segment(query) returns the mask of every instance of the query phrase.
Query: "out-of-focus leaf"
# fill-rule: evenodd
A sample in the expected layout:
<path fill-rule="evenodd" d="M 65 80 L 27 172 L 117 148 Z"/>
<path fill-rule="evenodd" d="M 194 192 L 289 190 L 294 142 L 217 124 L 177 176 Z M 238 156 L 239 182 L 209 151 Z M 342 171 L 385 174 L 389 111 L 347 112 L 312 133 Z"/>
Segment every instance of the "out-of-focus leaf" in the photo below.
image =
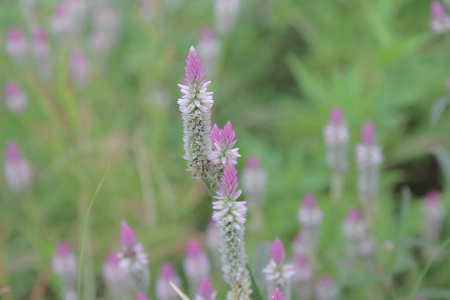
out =
<path fill-rule="evenodd" d="M 437 125 L 445 110 L 449 103 L 449 100 L 447 96 L 445 96 L 437 99 L 432 105 L 430 112 L 430 120 L 433 125 Z"/>
<path fill-rule="evenodd" d="M 433 150 L 433 153 L 437 159 L 446 179 L 446 180 L 449 185 L 450 181 L 450 154 L 446 148 L 441 145 L 437 145 Z"/>
<path fill-rule="evenodd" d="M 418 296 L 420 296 L 432 299 L 450 299 L 450 289 L 422 289 L 418 291 Z"/>

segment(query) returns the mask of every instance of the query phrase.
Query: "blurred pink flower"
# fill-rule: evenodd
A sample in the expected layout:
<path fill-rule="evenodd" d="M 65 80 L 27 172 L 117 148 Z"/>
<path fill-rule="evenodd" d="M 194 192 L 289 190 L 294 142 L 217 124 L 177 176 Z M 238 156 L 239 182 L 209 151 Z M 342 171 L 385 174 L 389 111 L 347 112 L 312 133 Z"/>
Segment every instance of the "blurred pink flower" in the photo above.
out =
<path fill-rule="evenodd" d="M 178 287 L 182 286 L 181 280 L 178 275 L 173 265 L 169 262 L 166 262 L 161 266 L 160 275 L 157 281 L 155 290 L 156 294 L 158 300 L 178 300 L 179 298 L 178 294 L 175 291 L 170 285 L 170 281 Z"/>
<path fill-rule="evenodd" d="M 339 290 L 331 276 L 327 275 L 323 275 L 317 282 L 316 284 L 315 295 L 317 300 L 332 300 L 337 299 L 337 298 L 339 294 Z"/>
<path fill-rule="evenodd" d="M 11 189 L 16 192 L 20 192 L 25 190 L 29 188 L 32 182 L 32 171 L 30 166 L 28 162 L 23 155 L 18 145 L 15 141 L 9 141 L 6 146 L 5 154 L 6 158 L 5 159 L 4 172 L 6 180 Z"/>
<path fill-rule="evenodd" d="M 24 62 L 27 56 L 28 50 L 28 42 L 21 29 L 16 28 L 9 30 L 6 42 L 6 52 L 15 60 L 19 62 Z"/>
<path fill-rule="evenodd" d="M 108 290 L 111 295 L 116 298 L 121 299 L 126 299 L 130 293 L 130 286 L 128 282 L 127 274 L 119 265 L 120 259 L 117 253 L 110 252 L 107 257 L 103 267 L 103 277 Z"/>
<path fill-rule="evenodd" d="M 195 297 L 194 300 L 215 300 L 217 293 L 213 288 L 210 281 L 209 281 L 207 277 L 204 277 L 201 281 Z"/>
<path fill-rule="evenodd" d="M 450 18 L 446 12 L 445 7 L 438 1 L 436 0 L 431 2 L 431 15 L 432 19 L 430 22 L 430 26 L 434 33 L 439 34 L 441 34 L 449 31 L 450 29 Z"/>
<path fill-rule="evenodd" d="M 196 239 L 191 239 L 187 245 L 186 256 L 183 263 L 184 272 L 188 280 L 189 286 L 192 292 L 194 292 L 198 286 L 203 277 L 209 276 L 210 272 L 210 263 L 208 258 L 206 254 L 203 250 L 201 245 Z"/>
<path fill-rule="evenodd" d="M 5 86 L 5 106 L 12 112 L 17 113 L 21 112 L 25 110 L 28 104 L 28 96 L 17 81 L 8 81 Z"/>

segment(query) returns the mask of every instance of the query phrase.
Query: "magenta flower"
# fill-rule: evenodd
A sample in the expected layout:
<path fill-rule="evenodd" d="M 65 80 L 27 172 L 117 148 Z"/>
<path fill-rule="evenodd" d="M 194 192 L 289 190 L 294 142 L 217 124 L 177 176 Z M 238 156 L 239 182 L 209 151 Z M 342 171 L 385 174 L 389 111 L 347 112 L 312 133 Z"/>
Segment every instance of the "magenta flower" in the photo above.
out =
<path fill-rule="evenodd" d="M 269 294 L 277 288 L 281 290 L 283 294 L 286 298 L 286 300 L 290 300 L 291 296 L 291 285 L 292 277 L 294 274 L 294 269 L 292 265 L 288 264 L 284 265 L 284 261 L 286 256 L 285 250 L 283 244 L 279 238 L 277 237 L 271 247 L 270 260 L 269 264 L 263 269 L 267 285 L 267 290 Z"/>
<path fill-rule="evenodd" d="M 316 298 L 318 300 L 332 300 L 337 299 L 337 298 L 339 294 L 339 290 L 331 276 L 327 275 L 325 275 L 320 278 L 316 284 L 316 288 L 315 292 Z"/>
<path fill-rule="evenodd" d="M 71 246 L 65 241 L 60 241 L 57 245 L 55 253 L 52 259 L 52 266 L 53 270 L 60 280 L 62 288 L 62 295 L 72 294 L 76 295 L 77 271 L 78 266 L 77 259 L 75 255 L 72 251 Z"/>
<path fill-rule="evenodd" d="M 422 218 L 423 230 L 425 238 L 429 239 L 433 241 L 439 241 L 443 226 L 446 214 L 446 208 L 444 203 L 440 192 L 436 190 L 429 190 L 426 194 L 422 203 Z"/>
<path fill-rule="evenodd" d="M 29 188 L 32 182 L 32 178 L 33 176 L 31 168 L 28 162 L 22 153 L 17 143 L 13 141 L 11 141 L 6 144 L 5 155 L 4 174 L 7 182 L 11 189 L 15 192 L 21 192 Z"/>
<path fill-rule="evenodd" d="M 184 146 L 185 152 L 184 159 L 188 161 L 188 170 L 192 171 L 193 177 L 199 179 L 208 179 L 212 177 L 211 164 L 209 157 L 212 149 L 210 137 L 211 123 L 211 108 L 214 102 L 212 97 L 213 93 L 207 91 L 210 81 L 204 82 L 203 67 L 199 56 L 194 47 L 191 47 L 186 61 L 185 73 L 186 71 L 185 84 L 178 84 L 183 94 L 182 98 L 178 99 L 179 108 L 182 115 L 184 131 Z"/>
<path fill-rule="evenodd" d="M 5 86 L 5 104 L 8 109 L 12 112 L 17 113 L 24 111 L 28 104 L 28 96 L 26 92 L 22 88 L 18 82 L 14 81 L 8 81 Z"/>
<path fill-rule="evenodd" d="M 150 274 L 148 268 L 148 257 L 142 244 L 137 242 L 136 238 L 132 229 L 125 221 L 122 221 L 120 232 L 121 245 L 122 251 L 118 255 L 120 260 L 119 265 L 122 270 L 126 273 L 133 287 L 138 291 L 147 290 L 150 280 Z"/>
<path fill-rule="evenodd" d="M 187 246 L 186 255 L 184 262 L 183 261 L 184 272 L 188 281 L 192 293 L 193 295 L 203 277 L 209 276 L 210 270 L 210 263 L 207 254 L 203 250 L 201 244 L 197 240 L 193 239 L 189 241 Z"/>
<path fill-rule="evenodd" d="M 361 210 L 354 208 L 349 211 L 346 218 L 343 223 L 343 227 L 342 228 L 344 237 L 351 241 L 358 241 L 365 237 L 367 228 L 362 215 Z"/>
<path fill-rule="evenodd" d="M 50 27 L 52 32 L 59 38 L 63 39 L 72 37 L 76 31 L 79 27 L 79 25 L 71 12 L 71 8 L 66 1 L 64 1 L 57 4 L 54 8 L 53 14 L 50 23 Z"/>
<path fill-rule="evenodd" d="M 194 300 L 215 300 L 217 293 L 213 288 L 210 281 L 209 281 L 207 277 L 204 277 L 200 283 L 195 297 Z"/>
<path fill-rule="evenodd" d="M 6 42 L 6 52 L 14 59 L 19 62 L 23 62 L 26 58 L 28 50 L 28 42 L 25 36 L 21 30 L 17 28 L 14 28 L 9 31 Z"/>
<path fill-rule="evenodd" d="M 156 293 L 157 299 L 162 300 L 176 300 L 180 298 L 175 291 L 170 285 L 170 281 L 177 286 L 181 286 L 181 280 L 178 275 L 173 265 L 169 262 L 165 262 L 161 267 L 160 276 L 156 283 Z"/>
<path fill-rule="evenodd" d="M 347 171 L 348 167 L 348 157 L 347 152 L 349 137 L 349 132 L 347 124 L 345 123 L 342 110 L 337 107 L 332 110 L 330 115 L 328 123 L 324 126 L 323 131 L 323 135 L 324 139 L 327 149 L 327 163 L 330 169 L 335 173 L 341 174 Z"/>
<path fill-rule="evenodd" d="M 209 157 L 212 163 L 218 166 L 221 170 L 230 163 L 237 164 L 237 159 L 241 156 L 238 152 L 239 148 L 233 148 L 237 142 L 234 130 L 230 121 L 228 121 L 224 127 L 224 129 L 219 129 L 216 123 L 211 130 L 211 142 L 213 146 L 213 149 Z"/>
<path fill-rule="evenodd" d="M 436 0 L 431 3 L 431 13 L 432 19 L 430 23 L 430 26 L 434 33 L 439 34 L 441 34 L 449 31 L 450 29 L 450 18 L 446 12 L 445 7 L 438 1 Z"/>
<path fill-rule="evenodd" d="M 279 289 L 277 287 L 273 292 L 270 297 L 270 300 L 284 300 L 283 296 Z"/>
<path fill-rule="evenodd" d="M 139 300 L 149 300 L 149 299 L 145 293 L 141 291 L 140 290 L 137 294 L 136 299 Z"/>
<path fill-rule="evenodd" d="M 356 146 L 355 150 L 357 166 L 358 166 L 358 190 L 361 201 L 366 202 L 376 198 L 378 193 L 379 177 L 379 165 L 383 162 L 383 157 L 380 146 L 375 144 L 375 129 L 373 123 L 370 121 L 366 121 L 363 127 L 361 138 L 362 142 Z"/>
<path fill-rule="evenodd" d="M 224 170 L 221 184 L 215 197 L 217 201 L 213 202 L 213 218 L 220 229 L 220 233 L 221 239 L 219 248 L 221 252 L 222 267 L 224 279 L 231 287 L 228 297 L 230 299 L 249 299 L 251 291 L 249 274 L 246 268 L 246 260 L 244 235 L 245 229 L 244 224 L 246 221 L 246 215 L 247 209 L 244 201 L 236 201 L 241 194 L 241 190 L 238 189 L 238 183 L 237 172 L 233 163 L 229 163 Z"/>
<path fill-rule="evenodd" d="M 300 223 L 303 227 L 305 233 L 311 238 L 315 238 L 319 227 L 322 222 L 323 215 L 321 210 L 318 206 L 315 196 L 311 194 L 304 195 L 303 201 L 298 212 L 298 219 Z"/>
<path fill-rule="evenodd" d="M 90 73 L 90 66 L 87 58 L 83 52 L 79 50 L 73 50 L 70 56 L 69 66 L 69 70 L 71 77 L 75 84 L 79 87 L 83 87 L 86 85 L 89 73 Z"/>
<path fill-rule="evenodd" d="M 107 257 L 103 267 L 103 277 L 109 293 L 114 297 L 118 299 L 123 299 L 127 298 L 130 293 L 130 288 L 126 272 L 119 267 L 120 259 L 117 253 L 110 252 Z"/>

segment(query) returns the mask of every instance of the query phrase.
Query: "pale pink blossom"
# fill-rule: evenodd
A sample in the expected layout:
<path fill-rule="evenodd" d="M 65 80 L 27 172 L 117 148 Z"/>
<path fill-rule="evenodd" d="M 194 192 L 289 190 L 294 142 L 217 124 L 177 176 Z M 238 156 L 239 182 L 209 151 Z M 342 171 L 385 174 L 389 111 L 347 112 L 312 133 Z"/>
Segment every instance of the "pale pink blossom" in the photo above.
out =
<path fill-rule="evenodd" d="M 207 277 L 204 277 L 200 283 L 195 297 L 194 300 L 215 300 L 217 293 L 213 288 L 210 281 L 209 281 Z"/>
<path fill-rule="evenodd" d="M 449 31 L 450 29 L 450 18 L 446 12 L 445 8 L 442 3 L 436 0 L 434 0 L 431 4 L 431 15 L 432 19 L 430 22 L 430 26 L 434 33 L 439 34 L 445 33 Z"/>
<path fill-rule="evenodd" d="M 27 39 L 22 31 L 22 30 L 15 28 L 9 31 L 6 42 L 6 52 L 15 60 L 19 62 L 25 61 L 29 48 Z"/>
<path fill-rule="evenodd" d="M 25 190 L 29 188 L 32 182 L 32 176 L 33 178 L 32 170 L 27 160 L 23 155 L 17 143 L 13 141 L 9 141 L 6 146 L 5 153 L 5 159 L 4 172 L 5 178 L 10 188 L 15 192 L 20 192 Z"/>
<path fill-rule="evenodd" d="M 117 253 L 109 253 L 104 264 L 103 269 L 103 277 L 108 290 L 111 295 L 119 299 L 127 299 L 130 292 L 130 286 L 128 282 L 127 274 L 119 265 L 120 259 Z"/>
<path fill-rule="evenodd" d="M 5 86 L 5 105 L 11 112 L 15 113 L 19 113 L 25 110 L 28 104 L 28 96 L 26 92 L 22 88 L 18 82 L 14 81 L 8 81 Z"/>
<path fill-rule="evenodd" d="M 161 266 L 160 275 L 157 281 L 155 290 L 156 294 L 158 300 L 178 300 L 179 298 L 178 294 L 175 291 L 170 285 L 171 281 L 175 286 L 180 287 L 181 285 L 181 280 L 176 271 L 173 265 L 169 262 L 166 262 Z"/>
<path fill-rule="evenodd" d="M 318 207 L 316 199 L 313 194 L 308 194 L 304 196 L 303 201 L 298 212 L 298 220 L 302 227 L 305 233 L 309 235 L 310 239 L 316 237 L 318 229 L 322 222 L 323 215 L 322 210 Z"/>
<path fill-rule="evenodd" d="M 186 256 L 183 263 L 184 271 L 185 275 L 188 280 L 191 291 L 194 292 L 198 286 L 203 277 L 209 276 L 210 272 L 210 263 L 206 253 L 204 252 L 200 243 L 197 240 L 193 239 L 188 242 L 186 252 Z"/>
<path fill-rule="evenodd" d="M 324 275 L 317 281 L 315 291 L 315 295 L 317 300 L 332 300 L 337 299 L 337 298 L 339 294 L 339 290 L 331 276 L 327 275 Z"/>

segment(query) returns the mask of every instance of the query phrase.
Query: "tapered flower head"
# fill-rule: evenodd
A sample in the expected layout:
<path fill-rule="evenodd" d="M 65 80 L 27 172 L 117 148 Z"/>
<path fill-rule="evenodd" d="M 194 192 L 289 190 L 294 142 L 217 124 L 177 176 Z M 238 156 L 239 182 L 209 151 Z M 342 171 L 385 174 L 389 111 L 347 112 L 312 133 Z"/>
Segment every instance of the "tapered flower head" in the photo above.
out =
<path fill-rule="evenodd" d="M 239 148 L 233 148 L 237 142 L 234 130 L 230 121 L 228 121 L 224 127 L 224 129 L 219 129 L 216 123 L 211 130 L 211 142 L 213 146 L 213 149 L 210 155 L 210 159 L 214 164 L 220 166 L 218 167 L 224 168 L 228 163 L 237 164 L 237 159 L 241 156 L 238 152 Z"/>
<path fill-rule="evenodd" d="M 279 289 L 277 287 L 274 292 L 271 294 L 270 299 L 271 300 L 284 300 L 284 298 Z"/>
<path fill-rule="evenodd" d="M 28 162 L 23 155 L 17 143 L 13 141 L 9 141 L 6 146 L 5 153 L 5 159 L 4 172 L 5 178 L 8 184 L 13 191 L 18 192 L 26 190 L 31 184 L 32 180 L 32 171 L 30 166 Z"/>
<path fill-rule="evenodd" d="M 342 110 L 338 107 L 334 107 L 330 114 L 329 122 L 335 125 L 338 125 L 342 123 L 343 121 L 343 114 Z"/>
<path fill-rule="evenodd" d="M 349 241 L 349 243 L 357 243 L 366 237 L 366 232 L 367 227 L 364 221 L 362 213 L 359 209 L 353 207 L 348 213 L 343 223 L 342 229 L 344 237 L 346 237 Z"/>
<path fill-rule="evenodd" d="M 33 30 L 32 35 L 32 41 L 31 50 L 36 59 L 42 58 L 46 59 L 49 55 L 49 48 L 48 39 L 46 34 L 44 30 L 38 27 Z"/>
<path fill-rule="evenodd" d="M 361 140 L 366 144 L 373 144 L 375 140 L 375 128 L 372 122 L 370 121 L 366 121 L 363 126 L 362 132 L 361 135 Z"/>
<path fill-rule="evenodd" d="M 317 231 L 322 221 L 323 216 L 322 211 L 318 206 L 315 196 L 311 194 L 304 195 L 303 201 L 298 212 L 298 219 L 300 223 L 303 227 L 304 231 L 309 237 L 309 238 L 313 238 L 317 236 Z"/>
<path fill-rule="evenodd" d="M 181 286 L 181 281 L 172 263 L 166 261 L 161 268 L 160 275 L 156 283 L 156 295 L 159 300 L 174 300 L 179 298 L 177 294 L 174 289 L 170 285 L 170 281 L 177 286 Z"/>
<path fill-rule="evenodd" d="M 122 248 L 126 249 L 134 247 L 134 246 L 136 243 L 136 238 L 132 229 L 128 224 L 126 221 L 122 221 L 120 232 L 121 242 Z"/>
<path fill-rule="evenodd" d="M 210 263 L 208 258 L 206 254 L 203 250 L 201 244 L 197 240 L 193 239 L 189 241 L 187 246 L 185 259 L 183 263 L 184 271 L 189 282 L 190 287 L 192 292 L 196 290 L 199 284 L 203 277 L 208 276 L 210 272 Z"/>
<path fill-rule="evenodd" d="M 436 0 L 431 3 L 431 14 L 432 20 L 431 18 L 430 26 L 434 33 L 439 34 L 441 34 L 449 31 L 450 29 L 450 18 L 446 12 L 445 7 L 438 1 Z"/>
<path fill-rule="evenodd" d="M 5 86 L 5 104 L 8 109 L 12 112 L 17 113 L 21 112 L 27 107 L 28 103 L 28 97 L 27 93 L 23 90 L 19 83 L 15 81 L 8 81 Z"/>
<path fill-rule="evenodd" d="M 286 256 L 286 252 L 285 251 L 284 246 L 280 239 L 277 237 L 271 247 L 270 258 L 275 261 L 276 264 L 281 265 L 283 264 Z"/>
<path fill-rule="evenodd" d="M 136 299 L 139 300 L 149 300 L 149 299 L 145 293 L 141 291 L 140 290 L 137 294 Z"/>
<path fill-rule="evenodd" d="M 316 285 L 316 299 L 319 300 L 332 300 L 336 299 L 339 293 L 339 290 L 334 281 L 332 277 L 328 275 L 323 275 L 318 281 Z"/>
<path fill-rule="evenodd" d="M 73 290 L 76 285 L 77 271 L 77 259 L 72 250 L 70 245 L 65 241 L 61 241 L 57 244 L 55 252 L 52 259 L 52 266 L 55 273 L 60 279 L 61 283 L 65 290 Z"/>
<path fill-rule="evenodd" d="M 120 232 L 121 247 L 122 251 L 118 255 L 120 260 L 119 265 L 122 270 L 127 274 L 128 278 L 135 290 L 140 291 L 147 290 L 150 280 L 150 274 L 148 270 L 148 257 L 142 244 L 137 242 L 136 238 L 132 229 L 125 221 L 122 221 Z"/>
<path fill-rule="evenodd" d="M 197 291 L 197 295 L 195 296 L 195 300 L 215 300 L 217 293 L 213 288 L 210 281 L 209 281 L 207 277 L 203 277 L 203 278 L 200 283 Z"/>
<path fill-rule="evenodd" d="M 446 11 L 444 7 L 440 2 L 435 0 L 436 1 L 432 1 L 431 6 L 431 14 L 434 20 L 441 20 L 446 17 Z"/>
<path fill-rule="evenodd" d="M 22 31 L 23 30 L 17 29 L 19 28 L 14 28 L 9 31 L 6 42 L 6 50 L 9 55 L 14 59 L 20 62 L 22 62 L 25 60 L 28 49 L 28 43 L 26 38 Z"/>
<path fill-rule="evenodd" d="M 193 178 L 207 180 L 214 176 L 211 163 L 209 159 L 212 147 L 210 138 L 211 122 L 211 108 L 214 102 L 212 96 L 213 92 L 207 92 L 207 88 L 210 82 L 203 82 L 203 67 L 199 56 L 194 47 L 191 47 L 186 62 L 185 73 L 186 71 L 185 84 L 179 84 L 183 96 L 178 99 L 179 109 L 182 115 L 184 136 L 183 137 L 185 154 L 184 159 L 188 161 L 188 170 L 192 171 Z"/>
<path fill-rule="evenodd" d="M 90 69 L 89 61 L 83 52 L 79 50 L 73 50 L 70 56 L 69 67 L 70 74 L 75 83 L 78 87 L 82 87 L 86 84 Z"/>
<path fill-rule="evenodd" d="M 260 159 L 256 155 L 252 155 L 251 157 L 250 155 L 247 161 L 247 165 L 246 165 L 248 169 L 255 170 L 259 169 L 261 165 Z"/>
<path fill-rule="evenodd" d="M 237 171 L 234 166 L 234 164 L 230 163 L 225 167 L 223 177 L 222 183 L 219 188 L 216 198 L 221 198 L 229 200 L 235 200 L 240 196 L 242 192 L 238 187 L 238 182 Z"/>
<path fill-rule="evenodd" d="M 293 262 L 295 272 L 294 277 L 294 281 L 296 284 L 309 283 L 312 279 L 314 270 L 307 257 L 302 255 L 298 255 L 294 257 Z"/>
<path fill-rule="evenodd" d="M 129 284 L 126 272 L 119 267 L 120 260 L 119 256 L 116 252 L 112 252 L 108 254 L 103 267 L 103 277 L 109 293 L 114 297 L 118 299 L 125 299 L 130 292 L 131 288 Z"/>

